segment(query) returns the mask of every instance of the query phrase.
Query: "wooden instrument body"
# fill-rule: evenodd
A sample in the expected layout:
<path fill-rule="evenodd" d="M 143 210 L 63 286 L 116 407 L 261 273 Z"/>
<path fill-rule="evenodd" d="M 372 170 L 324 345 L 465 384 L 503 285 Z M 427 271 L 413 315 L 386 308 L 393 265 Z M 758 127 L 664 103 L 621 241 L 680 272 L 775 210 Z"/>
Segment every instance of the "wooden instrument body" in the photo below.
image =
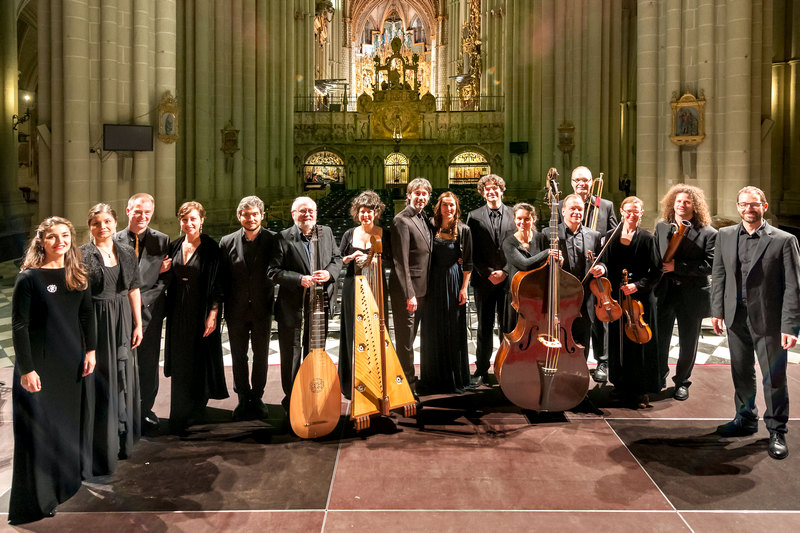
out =
<path fill-rule="evenodd" d="M 572 322 L 579 316 L 583 298 L 583 289 L 579 280 L 563 270 L 559 273 L 559 318 L 563 317 L 559 325 L 561 348 L 549 348 L 539 341 L 539 335 L 547 335 L 548 315 L 548 281 L 551 265 L 547 264 L 536 270 L 518 273 L 512 281 L 512 293 L 517 304 L 519 319 L 513 331 L 504 335 L 505 351 L 502 355 L 498 380 L 506 397 L 515 404 L 524 408 L 539 411 L 562 411 L 572 408 L 583 400 L 589 388 L 589 372 L 583 352 L 571 336 Z M 495 361 L 500 359 L 502 346 Z M 497 361 L 494 374 L 498 373 Z"/>
<path fill-rule="evenodd" d="M 642 303 L 631 296 L 623 293 L 621 297 L 621 304 L 625 318 L 625 324 L 624 328 L 626 336 L 633 342 L 640 344 L 644 344 L 648 342 L 652 339 L 652 332 L 649 326 L 644 319 L 644 311 Z M 628 271 L 623 269 L 623 281 L 622 286 L 628 284 Z"/>
<path fill-rule="evenodd" d="M 310 351 L 302 363 L 294 380 L 290 397 L 289 417 L 292 430 L 301 438 L 315 438 L 329 434 L 337 425 L 341 412 L 341 395 L 339 378 L 336 366 L 325 351 L 326 327 L 325 290 L 321 284 L 314 284 L 310 289 L 310 297 L 311 315 L 309 327 L 310 337 Z M 315 270 L 319 270 L 319 226 L 312 230 L 312 245 L 316 266 Z"/>
<path fill-rule="evenodd" d="M 513 331 L 505 335 L 498 357 L 500 370 L 498 380 L 506 397 L 519 407 L 539 411 L 564 411 L 577 405 L 585 398 L 589 384 L 589 370 L 582 350 L 572 337 L 572 323 L 580 314 L 584 293 L 581 281 L 561 268 L 559 261 L 551 255 L 545 265 L 537 269 L 516 274 L 511 282 L 512 303 L 519 313 L 518 321 Z M 548 175 L 551 210 L 551 253 L 558 251 L 558 199 L 557 172 L 552 168 Z"/>
<path fill-rule="evenodd" d="M 368 427 L 369 423 L 365 417 L 376 414 L 388 415 L 390 410 L 408 406 L 415 408 L 406 410 L 406 416 L 412 416 L 415 410 L 416 402 L 394 348 L 381 320 L 380 310 L 369 284 L 363 276 L 355 276 L 355 293 L 356 297 L 354 329 L 353 383 L 351 413 L 351 419 L 357 421 L 357 429 Z M 380 350 L 383 342 L 383 356 Z"/>
<path fill-rule="evenodd" d="M 324 436 L 332 432 L 338 423 L 341 412 L 341 395 L 339 379 L 337 369 L 330 357 L 323 349 L 314 349 L 305 358 L 298 371 L 292 388 L 289 415 L 292 429 L 297 436 L 308 439 Z"/>
<path fill-rule="evenodd" d="M 662 262 L 668 263 L 672 261 L 679 245 L 688 229 L 692 227 L 691 222 L 682 219 L 681 224 L 671 224 L 676 227 L 676 231 L 671 237 L 663 257 Z"/>
<path fill-rule="evenodd" d="M 611 297 L 612 291 L 612 287 L 610 282 L 606 277 L 601 277 L 590 280 L 589 286 L 596 299 L 595 310 L 595 314 L 598 319 L 604 322 L 612 322 L 618 320 L 622 315 L 622 309 L 618 302 Z"/>

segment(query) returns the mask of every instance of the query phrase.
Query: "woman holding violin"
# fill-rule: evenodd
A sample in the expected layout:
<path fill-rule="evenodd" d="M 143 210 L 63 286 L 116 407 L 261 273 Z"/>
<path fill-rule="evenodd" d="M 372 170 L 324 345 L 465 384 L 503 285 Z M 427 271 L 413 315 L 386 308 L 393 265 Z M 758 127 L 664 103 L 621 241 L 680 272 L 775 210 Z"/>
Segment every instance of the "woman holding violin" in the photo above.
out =
<path fill-rule="evenodd" d="M 631 195 L 621 203 L 622 227 L 607 234 L 608 245 L 604 257 L 613 293 L 625 310 L 621 319 L 613 324 L 609 331 L 609 380 L 613 383 L 616 393 L 624 398 L 634 408 L 645 408 L 650 406 L 648 393 L 661 391 L 661 378 L 658 364 L 656 330 L 656 307 L 653 289 L 660 279 L 661 261 L 654 235 L 638 227 L 645 210 L 641 199 Z M 630 299 L 630 306 L 625 305 L 625 299 Z M 627 282 L 623 281 L 625 271 L 627 275 Z"/>

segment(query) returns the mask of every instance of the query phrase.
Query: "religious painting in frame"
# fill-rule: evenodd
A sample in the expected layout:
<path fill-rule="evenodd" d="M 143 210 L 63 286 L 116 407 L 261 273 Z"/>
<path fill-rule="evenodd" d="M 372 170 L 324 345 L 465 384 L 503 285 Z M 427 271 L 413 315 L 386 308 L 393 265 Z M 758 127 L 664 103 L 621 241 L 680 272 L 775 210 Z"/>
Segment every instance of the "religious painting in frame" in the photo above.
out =
<path fill-rule="evenodd" d="M 701 90 L 699 100 L 689 93 L 684 94 L 679 100 L 675 92 L 671 101 L 672 115 L 672 126 L 670 139 L 674 144 L 682 146 L 692 146 L 699 145 L 703 140 L 705 136 L 705 126 L 704 113 L 705 99 Z"/>
<path fill-rule="evenodd" d="M 166 144 L 170 144 L 176 142 L 179 138 L 179 125 L 178 120 L 179 112 L 178 103 L 176 97 L 172 95 L 170 91 L 166 91 L 163 95 L 159 104 L 158 140 Z"/>

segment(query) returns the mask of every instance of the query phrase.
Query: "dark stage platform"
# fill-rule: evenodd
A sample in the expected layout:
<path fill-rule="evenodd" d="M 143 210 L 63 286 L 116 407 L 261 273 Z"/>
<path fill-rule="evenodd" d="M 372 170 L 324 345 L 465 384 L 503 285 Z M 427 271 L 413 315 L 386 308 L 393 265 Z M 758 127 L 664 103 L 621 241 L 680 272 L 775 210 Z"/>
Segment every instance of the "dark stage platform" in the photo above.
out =
<path fill-rule="evenodd" d="M 800 525 L 800 421 L 793 417 L 787 439 L 791 454 L 782 462 L 767 456 L 767 432 L 763 425 L 752 437 L 724 439 L 714 435 L 715 427 L 733 416 L 732 387 L 728 365 L 702 365 L 695 368 L 689 401 L 674 401 L 668 388 L 647 410 L 631 410 L 614 404 L 607 388 L 593 384 L 588 401 L 564 415 L 525 414 L 505 401 L 497 385 L 455 397 L 423 396 L 424 407 L 417 419 L 374 417 L 371 428 L 356 433 L 344 416 L 334 433 L 317 441 L 304 441 L 286 433 L 277 367 L 271 367 L 265 400 L 269 403 L 270 417 L 264 421 L 230 422 L 235 399 L 210 403 L 205 424 L 192 427 L 187 437 L 164 435 L 144 438 L 112 477 L 85 484 L 76 496 L 58 508 L 57 516 L 16 529 L 23 531 L 84 532 L 93 531 L 189 531 L 193 533 L 225 531 L 478 531 L 726 531 L 797 531 Z M 0 388 L 0 487 L 0 512 L 7 512 L 13 446 L 10 388 Z M 164 378 L 156 409 L 165 430 L 169 399 L 169 381 Z M 800 398 L 800 365 L 789 365 L 790 397 Z M 0 369 L 0 379 L 10 384 L 12 368 Z"/>

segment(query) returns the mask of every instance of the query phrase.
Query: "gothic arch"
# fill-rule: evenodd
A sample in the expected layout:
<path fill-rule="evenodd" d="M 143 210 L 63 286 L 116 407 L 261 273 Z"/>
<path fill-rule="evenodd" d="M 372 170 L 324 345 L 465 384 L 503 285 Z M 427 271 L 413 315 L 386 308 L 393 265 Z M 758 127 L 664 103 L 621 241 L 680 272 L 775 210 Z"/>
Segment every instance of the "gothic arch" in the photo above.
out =
<path fill-rule="evenodd" d="M 351 36 L 354 40 L 363 33 L 365 24 L 374 10 L 383 6 L 383 10 L 379 18 L 378 23 L 382 22 L 392 11 L 396 11 L 403 22 L 405 27 L 410 28 L 413 21 L 409 18 L 408 14 L 411 8 L 417 12 L 423 27 L 425 35 L 430 39 L 434 38 L 436 33 L 436 21 L 437 15 L 440 11 L 439 0 L 353 0 L 350 9 L 350 13 L 353 23 Z"/>

